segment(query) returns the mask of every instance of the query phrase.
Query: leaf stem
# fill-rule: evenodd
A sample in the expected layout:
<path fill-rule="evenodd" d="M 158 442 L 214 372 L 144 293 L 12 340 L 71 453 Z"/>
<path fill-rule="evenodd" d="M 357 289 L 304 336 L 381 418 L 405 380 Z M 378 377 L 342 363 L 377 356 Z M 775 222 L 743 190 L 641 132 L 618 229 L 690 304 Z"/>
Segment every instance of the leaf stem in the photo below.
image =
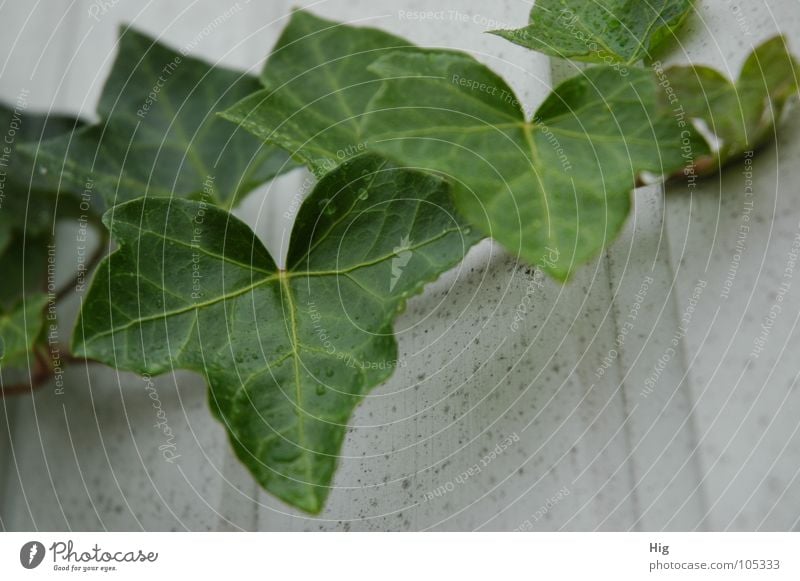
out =
<path fill-rule="evenodd" d="M 46 383 L 50 376 L 50 369 L 43 354 L 38 350 L 34 351 L 35 359 L 35 367 L 29 383 L 19 383 L 0 389 L 0 395 L 4 398 L 7 396 L 24 394 L 32 392 Z"/>
<path fill-rule="evenodd" d="M 30 382 L 23 382 L 0 388 L 0 398 L 32 392 L 46 384 L 51 377 L 52 368 L 48 361 L 46 356 L 40 349 L 34 350 L 35 364 Z M 69 282 L 56 292 L 55 302 L 60 302 L 69 296 L 75 289 L 80 279 L 88 275 L 95 267 L 104 255 L 109 241 L 108 231 L 102 225 L 98 229 L 100 235 L 100 239 L 83 272 L 78 271 Z M 73 364 L 88 364 L 91 360 L 74 356 L 68 353 L 61 353 L 58 360 L 62 365 Z"/>

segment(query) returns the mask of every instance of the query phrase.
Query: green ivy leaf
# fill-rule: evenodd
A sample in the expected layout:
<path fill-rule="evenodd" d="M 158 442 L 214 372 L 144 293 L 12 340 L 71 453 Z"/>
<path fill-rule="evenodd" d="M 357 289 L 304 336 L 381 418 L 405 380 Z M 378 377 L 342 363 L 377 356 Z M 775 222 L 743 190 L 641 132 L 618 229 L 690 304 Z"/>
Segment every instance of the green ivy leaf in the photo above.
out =
<path fill-rule="evenodd" d="M 452 177 L 457 205 L 467 219 L 532 265 L 541 264 L 555 279 L 566 280 L 581 264 L 597 255 L 617 234 L 629 214 L 633 186 L 643 171 L 665 176 L 691 162 L 682 155 L 680 132 L 673 119 L 659 111 L 655 78 L 650 72 L 634 68 L 625 79 L 609 67 L 594 67 L 560 85 L 537 110 L 532 121 L 527 121 L 512 90 L 499 77 L 470 57 L 447 51 L 421 51 L 398 53 L 380 59 L 372 67 L 388 80 L 371 104 L 375 112 L 367 117 L 366 131 L 374 137 L 374 148 L 411 166 L 433 170 Z M 694 138 L 692 146 L 705 152 L 702 142 Z"/>
<path fill-rule="evenodd" d="M 313 170 L 316 175 L 322 175 L 352 155 L 364 152 L 366 139 L 361 128 L 364 113 L 371 99 L 380 87 L 381 79 L 367 68 L 375 59 L 388 51 L 411 45 L 408 41 L 376 29 L 351 27 L 317 17 L 307 12 L 298 10 L 294 12 L 265 65 L 260 79 L 267 88 L 250 96 L 224 112 L 222 116 L 237 123 L 265 141 L 282 147 Z"/>
<path fill-rule="evenodd" d="M 670 114 L 659 107 L 656 78 L 649 70 L 632 69 L 625 78 L 609 67 L 593 68 L 559 86 L 538 111 L 533 122 L 527 121 L 520 104 L 510 87 L 497 74 L 464 53 L 408 48 L 387 52 L 384 44 L 374 42 L 375 30 L 335 25 L 298 12 L 293 19 L 301 24 L 287 31 L 267 65 L 266 72 L 277 55 L 306 72 L 285 74 L 276 89 L 254 95 L 222 114 L 266 140 L 283 146 L 322 174 L 353 142 L 397 160 L 403 164 L 438 172 L 452 180 L 457 207 L 477 227 L 531 264 L 540 264 L 558 279 L 566 279 L 578 265 L 595 256 L 618 232 L 628 214 L 632 189 L 641 171 L 666 176 L 690 162 L 681 154 L 681 131 Z M 346 68 L 347 56 L 337 57 L 340 69 L 335 76 L 325 68 L 329 53 L 313 48 L 318 34 L 340 34 L 339 42 L 327 37 L 325 46 L 357 47 L 358 67 Z M 364 96 L 353 110 L 337 109 L 337 95 L 346 95 L 349 87 L 375 87 L 377 76 L 384 81 L 366 105 Z M 701 139 L 690 137 L 697 154 L 708 151 Z M 296 82 L 305 91 L 319 91 L 294 98 Z M 363 71 L 367 54 L 376 59 Z"/>
<path fill-rule="evenodd" d="M 0 255 L 11 240 L 14 231 L 26 231 L 32 236 L 51 232 L 57 215 L 62 218 L 74 212 L 74 202 L 59 202 L 57 195 L 59 184 L 57 177 L 34 170 L 33 163 L 29 156 L 20 153 L 19 147 L 34 147 L 41 141 L 68 134 L 83 126 L 83 122 L 73 117 L 30 112 L 24 104 L 13 106 L 0 103 L 0 130 L 5 138 L 0 149 Z"/>
<path fill-rule="evenodd" d="M 44 322 L 44 309 L 48 301 L 47 295 L 36 293 L 27 296 L 24 301 L 7 310 L 0 308 L 0 345 L 2 345 L 2 354 L 0 354 L 0 362 L 4 369 L 13 368 L 25 369 L 29 364 L 29 355 L 41 334 Z"/>
<path fill-rule="evenodd" d="M 609 65 L 614 63 L 631 64 L 650 57 L 660 44 L 671 37 L 692 9 L 692 0 L 649 0 L 644 2 L 637 0 L 537 0 L 532 9 L 528 26 L 514 30 L 498 30 L 490 32 L 521 46 L 553 56 Z"/>
<path fill-rule="evenodd" d="M 455 214 L 446 183 L 430 174 L 400 169 L 379 157 L 359 156 L 323 178 L 301 208 L 291 237 L 286 270 L 280 270 L 250 228 L 223 210 L 194 201 L 152 198 L 138 199 L 111 209 L 103 218 L 121 247 L 100 264 L 81 312 L 73 342 L 74 352 L 123 369 L 155 375 L 176 368 L 196 370 L 208 378 L 212 406 L 227 428 L 237 454 L 263 487 L 287 502 L 313 514 L 322 510 L 351 413 L 370 389 L 388 379 L 398 362 L 392 323 L 409 298 L 458 262 L 477 239 Z"/>
<path fill-rule="evenodd" d="M 741 157 L 745 152 L 754 150 L 774 137 L 776 128 L 784 114 L 791 98 L 797 95 L 800 66 L 790 52 L 785 37 L 776 36 L 757 47 L 746 60 L 735 84 L 715 70 L 705 66 L 675 66 L 662 71 L 659 63 L 654 64 L 658 73 L 663 76 L 669 89 L 661 94 L 667 108 L 683 112 L 689 117 L 703 121 L 708 130 L 716 137 L 718 147 L 714 156 L 698 161 L 698 167 L 705 173 L 712 173 L 729 160 Z"/>
<path fill-rule="evenodd" d="M 108 206 L 144 195 L 190 197 L 207 196 L 207 200 L 228 208 L 233 207 L 241 196 L 260 184 L 293 167 L 284 151 L 262 144 L 250 135 L 220 120 L 214 113 L 226 108 L 259 88 L 258 80 L 251 76 L 191 58 L 131 29 L 122 29 L 120 34 L 118 55 L 103 90 L 98 109 L 102 121 L 75 134 L 42 144 L 38 151 L 27 147 L 28 155 L 36 155 L 40 169 L 59 175 L 69 189 L 83 192 L 89 182 Z"/>

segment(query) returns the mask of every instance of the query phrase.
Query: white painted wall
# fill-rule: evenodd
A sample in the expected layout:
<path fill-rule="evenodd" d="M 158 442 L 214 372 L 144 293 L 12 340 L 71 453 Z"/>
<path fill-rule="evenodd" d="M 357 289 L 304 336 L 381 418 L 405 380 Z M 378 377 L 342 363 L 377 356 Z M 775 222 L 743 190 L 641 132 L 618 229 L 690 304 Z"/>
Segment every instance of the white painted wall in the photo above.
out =
<path fill-rule="evenodd" d="M 175 466 L 161 459 L 153 409 L 139 377 L 98 367 L 70 370 L 65 396 L 56 396 L 49 385 L 32 395 L 0 400 L 0 526 L 5 529 L 232 530 L 512 530 L 529 520 L 534 530 L 797 529 L 800 510 L 797 363 L 800 272 L 769 335 L 768 351 L 757 359 L 747 358 L 772 305 L 800 219 L 797 191 L 800 123 L 795 116 L 752 166 L 756 193 L 751 227 L 729 299 L 719 297 L 733 257 L 745 197 L 742 170 L 735 166 L 692 193 L 652 188 L 636 192 L 636 210 L 622 238 L 564 288 L 546 280 L 533 296 L 534 307 L 515 333 L 510 328 L 514 312 L 532 282 L 526 268 L 488 241 L 473 249 L 462 268 L 432 285 L 396 323 L 405 366 L 366 400 L 354 417 L 328 507 L 319 518 L 310 518 L 263 494 L 231 455 L 222 427 L 209 416 L 203 381 L 188 373 L 158 378 L 156 387 L 177 436 L 181 459 Z M 156 2 L 119 1 L 95 20 L 88 15 L 91 2 L 16 2 L 0 4 L 5 33 L 0 39 L 0 96 L 12 101 L 23 87 L 29 89 L 31 106 L 91 116 L 112 60 L 117 26 L 124 21 L 180 47 L 226 10 L 233 14 L 201 42 L 195 52 L 217 62 L 257 71 L 286 20 L 289 3 L 234 1 Z M 482 32 L 490 19 L 512 27 L 526 21 L 529 1 L 423 0 L 297 2 L 326 17 L 378 26 L 423 44 L 465 49 L 500 72 L 531 107 L 542 100 L 552 79 L 549 60 Z M 797 0 L 698 0 L 699 8 L 670 58 L 712 64 L 735 74 L 750 47 L 781 30 L 800 53 L 800 5 Z M 304 178 L 297 171 L 250 198 L 240 213 L 274 249 L 279 247 L 282 209 Z M 698 279 L 707 284 L 684 337 L 652 394 L 642 395 L 643 384 L 673 339 Z M 461 484 L 454 482 L 509 434 L 520 440 Z M 435 10 L 461 15 L 448 21 L 412 21 L 399 11 Z M 637 292 L 642 303 L 633 328 L 620 348 L 614 339 L 635 308 Z M 71 232 L 63 230 L 59 239 L 65 273 L 69 268 Z M 594 373 L 613 347 L 620 355 L 601 378 Z M 452 482 L 453 491 L 425 503 L 425 493 Z"/>

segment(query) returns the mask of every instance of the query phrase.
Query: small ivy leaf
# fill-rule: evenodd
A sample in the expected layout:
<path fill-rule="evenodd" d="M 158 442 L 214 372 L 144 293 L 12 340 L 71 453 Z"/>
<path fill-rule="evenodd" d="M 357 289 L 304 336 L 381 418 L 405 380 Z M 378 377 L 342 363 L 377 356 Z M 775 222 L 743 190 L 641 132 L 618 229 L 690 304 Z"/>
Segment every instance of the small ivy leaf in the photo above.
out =
<path fill-rule="evenodd" d="M 376 29 L 351 27 L 317 17 L 305 11 L 299 10 L 294 12 L 265 65 L 260 79 L 266 89 L 254 94 L 222 113 L 222 117 L 235 122 L 267 142 L 279 145 L 321 176 L 349 157 L 364 151 L 366 140 L 361 129 L 363 115 L 370 100 L 381 85 L 379 77 L 367 69 L 369 64 L 385 52 L 411 45 L 408 41 Z"/>
<path fill-rule="evenodd" d="M 650 0 L 645 2 L 631 0 L 537 0 L 531 12 L 528 26 L 514 30 L 496 30 L 490 32 L 521 46 L 553 56 L 607 65 L 616 63 L 629 65 L 650 57 L 658 46 L 673 35 L 692 9 L 693 0 Z"/>
<path fill-rule="evenodd" d="M 715 155 L 699 160 L 697 164 L 703 173 L 712 173 L 729 160 L 740 158 L 745 152 L 753 151 L 774 137 L 776 127 L 783 117 L 792 97 L 797 95 L 800 66 L 789 50 L 785 37 L 776 36 L 755 48 L 745 61 L 738 79 L 735 83 L 713 69 L 703 66 L 674 66 L 662 71 L 659 63 L 654 64 L 658 74 L 662 74 L 669 89 L 661 94 L 665 107 L 684 113 L 690 118 L 699 120 L 715 138 Z"/>
<path fill-rule="evenodd" d="M 314 514 L 323 509 L 350 415 L 369 390 L 388 379 L 399 362 L 392 324 L 411 296 L 462 260 L 469 247 L 477 241 L 456 215 L 446 184 L 431 174 L 401 169 L 374 155 L 356 157 L 322 179 L 301 208 L 291 237 L 286 270 L 280 270 L 250 228 L 223 210 L 194 201 L 144 197 L 113 208 L 103 218 L 121 247 L 101 263 L 84 303 L 73 340 L 73 352 L 120 368 L 153 375 L 178 368 L 202 372 L 209 382 L 211 406 L 228 430 L 236 453 L 264 488 L 292 505 Z"/>
<path fill-rule="evenodd" d="M 44 323 L 44 309 L 48 301 L 47 295 L 39 293 L 30 294 L 22 301 L 7 310 L 0 308 L 0 345 L 2 345 L 2 353 L 0 357 L 3 369 L 15 368 L 24 369 L 29 366 L 29 355 L 33 349 L 42 331 Z"/>
<path fill-rule="evenodd" d="M 157 196 L 198 197 L 229 208 L 234 206 L 242 195 L 264 182 L 293 167 L 284 151 L 262 144 L 251 136 L 221 121 L 216 114 L 259 88 L 257 78 L 192 58 L 131 29 L 121 29 L 118 54 L 103 90 L 98 107 L 101 122 L 70 135 L 41 144 L 39 148 L 26 148 L 27 154 L 36 158 L 39 170 L 60 175 L 67 188 L 83 192 L 87 185 L 103 199 L 98 204 L 109 206 L 147 194 Z"/>

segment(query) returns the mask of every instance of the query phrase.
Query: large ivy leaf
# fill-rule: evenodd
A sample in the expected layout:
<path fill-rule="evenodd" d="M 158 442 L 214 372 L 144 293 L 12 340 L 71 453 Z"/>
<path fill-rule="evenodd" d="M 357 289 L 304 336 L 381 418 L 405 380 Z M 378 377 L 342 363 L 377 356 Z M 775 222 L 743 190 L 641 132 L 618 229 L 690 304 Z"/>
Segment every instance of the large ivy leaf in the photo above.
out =
<path fill-rule="evenodd" d="M 390 50 L 411 46 L 408 41 L 376 29 L 351 27 L 317 17 L 307 12 L 298 10 L 294 12 L 263 69 L 261 81 L 267 88 L 250 96 L 223 113 L 225 118 L 235 121 L 265 141 L 279 145 L 310 167 L 318 175 L 324 174 L 346 159 L 365 150 L 366 140 L 361 129 L 364 113 L 370 100 L 379 88 L 382 80 L 367 68 L 376 58 Z"/>
<path fill-rule="evenodd" d="M 662 72 L 672 91 L 662 93 L 666 106 L 682 112 L 689 117 L 701 120 L 716 138 L 717 151 L 714 156 L 697 163 L 703 171 L 712 172 L 730 159 L 741 157 L 745 152 L 754 150 L 774 136 L 776 126 L 783 116 L 790 99 L 797 95 L 800 66 L 790 52 L 784 37 L 777 36 L 758 46 L 746 59 L 738 79 L 735 84 L 715 70 L 705 66 L 674 66 Z"/>
<path fill-rule="evenodd" d="M 591 62 L 608 64 L 617 63 L 632 64 L 651 56 L 660 43 L 673 36 L 675 30 L 691 11 L 693 0 L 536 0 L 531 12 L 528 26 L 514 30 L 497 30 L 493 33 L 524 47 L 553 56 Z"/>
<path fill-rule="evenodd" d="M 365 130 L 374 138 L 375 148 L 410 165 L 452 175 L 457 204 L 466 218 L 531 264 L 543 263 L 555 278 L 566 279 L 579 265 L 595 256 L 620 230 L 629 212 L 632 190 L 642 171 L 664 176 L 688 164 L 681 147 L 681 133 L 672 117 L 659 110 L 655 77 L 648 71 L 633 69 L 625 79 L 609 67 L 595 67 L 557 87 L 535 113 L 533 121 L 526 121 L 510 88 L 493 73 L 468 56 L 442 51 L 408 51 L 381 58 L 371 68 L 388 79 L 371 105 L 375 112 L 368 116 Z M 695 152 L 705 152 L 703 143 L 689 132 Z"/>
<path fill-rule="evenodd" d="M 98 108 L 101 122 L 76 133 L 41 145 L 38 152 L 27 147 L 29 155 L 36 155 L 40 169 L 60 176 L 68 188 L 83 191 L 89 181 L 108 206 L 146 194 L 160 196 L 199 197 L 226 207 L 233 207 L 241 195 L 293 166 L 285 152 L 262 144 L 247 133 L 221 121 L 215 114 L 260 88 L 258 80 L 251 76 L 188 57 L 134 30 L 124 28 L 120 34 L 118 55 L 104 87 Z"/>
<path fill-rule="evenodd" d="M 41 333 L 44 322 L 43 312 L 48 300 L 46 295 L 39 293 L 35 293 L 26 297 L 24 301 L 7 310 L 0 307 L 0 345 L 2 345 L 0 356 L 0 366 L 5 369 L 12 368 L 26 369 L 29 364 L 29 355 Z"/>
<path fill-rule="evenodd" d="M 374 30 L 333 25 L 299 12 L 293 19 L 305 25 L 282 39 L 274 53 L 306 72 L 293 78 L 290 73 L 279 88 L 252 96 L 223 114 L 266 140 L 280 144 L 324 174 L 327 160 L 334 160 L 355 142 L 412 166 L 439 172 L 453 181 L 457 206 L 474 225 L 532 264 L 543 262 L 552 275 L 563 280 L 581 263 L 596 255 L 621 227 L 630 209 L 630 193 L 641 171 L 668 175 L 688 163 L 681 153 L 681 132 L 671 114 L 659 108 L 655 75 L 637 68 L 624 78 L 609 67 L 596 67 L 558 87 L 538 111 L 533 122 L 527 121 L 511 88 L 496 74 L 467 55 L 454 52 L 411 48 L 387 52 L 373 43 Z M 348 57 L 339 57 L 340 69 L 336 78 L 325 67 L 329 55 L 313 48 L 317 33 L 310 32 L 312 25 L 330 35 L 334 31 L 358 46 L 358 65 L 352 72 L 343 64 Z M 378 58 L 366 70 L 385 81 L 366 105 L 362 99 L 354 109 L 337 108 L 335 97 L 353 87 L 375 87 L 374 77 L 366 81 L 363 70 L 366 53 Z M 295 79 L 308 93 L 293 101 Z M 704 143 L 694 138 L 697 153 L 706 152 Z M 321 97 L 313 98 L 314 86 Z"/>
<path fill-rule="evenodd" d="M 207 376 L 213 408 L 229 430 L 236 452 L 263 487 L 287 502 L 312 513 L 323 508 L 351 412 L 368 391 L 388 378 L 397 364 L 397 347 L 391 324 L 410 297 L 459 261 L 477 238 L 457 218 L 445 183 L 429 174 L 401 169 L 375 156 L 360 156 L 324 177 L 302 206 L 291 237 L 286 269 L 281 271 L 250 229 L 223 210 L 187 200 L 150 198 L 138 199 L 109 210 L 104 219 L 121 247 L 100 265 L 83 307 L 73 343 L 75 353 L 135 372 L 157 374 L 176 368 L 195 370 Z"/>

